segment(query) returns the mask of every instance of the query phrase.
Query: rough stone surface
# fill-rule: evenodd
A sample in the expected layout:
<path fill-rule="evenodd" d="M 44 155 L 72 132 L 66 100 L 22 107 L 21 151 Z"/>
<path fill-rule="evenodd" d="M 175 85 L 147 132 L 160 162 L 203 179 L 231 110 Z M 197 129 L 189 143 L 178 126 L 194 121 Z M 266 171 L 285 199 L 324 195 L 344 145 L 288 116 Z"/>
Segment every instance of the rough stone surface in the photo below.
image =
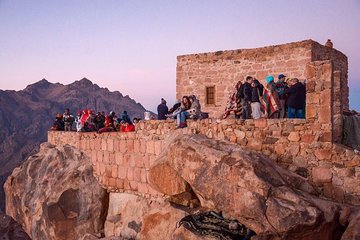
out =
<path fill-rule="evenodd" d="M 189 190 L 189 185 L 185 182 L 183 178 L 181 178 L 171 166 L 168 165 L 170 164 L 166 161 L 161 162 L 159 158 L 157 165 L 153 167 L 153 171 L 149 172 L 149 181 L 152 182 L 152 186 L 158 191 L 170 196 L 186 192 Z"/>
<path fill-rule="evenodd" d="M 360 163 L 360 154 L 357 154 L 352 150 L 342 145 L 329 142 L 329 138 L 322 138 L 331 128 L 330 124 L 316 124 L 304 119 L 262 119 L 255 121 L 251 119 L 247 120 L 224 119 L 226 120 L 205 119 L 196 121 L 189 120 L 187 128 L 175 130 L 175 124 L 173 120 L 159 121 L 152 120 L 148 121 L 140 121 L 136 126 L 136 131 L 130 133 L 114 132 L 101 134 L 91 133 L 81 133 L 50 131 L 48 136 L 49 142 L 55 145 L 71 144 L 89 156 L 93 164 L 94 174 L 102 186 L 111 192 L 131 192 L 137 194 L 157 196 L 163 195 L 149 185 L 150 176 L 149 169 L 156 159 L 161 156 L 161 151 L 167 148 L 168 138 L 178 134 L 202 134 L 212 139 L 223 140 L 235 143 L 245 148 L 257 151 L 267 156 L 282 167 L 305 177 L 309 177 L 310 182 L 319 194 L 340 202 L 360 205 L 360 178 L 358 177 L 360 170 L 356 170 Z M 344 193 L 338 194 L 328 194 L 327 189 L 329 182 L 315 182 L 312 168 L 324 167 L 329 168 L 333 175 L 331 184 Z M 169 187 L 169 191 L 182 191 L 184 184 L 183 180 L 171 182 L 165 177 L 159 179 L 159 187 Z M 299 141 L 289 141 L 289 136 L 292 131 L 295 136 L 301 136 Z M 350 172 L 355 172 L 355 174 L 345 175 L 338 170 Z M 164 164 L 165 171 L 170 171 Z"/>
<path fill-rule="evenodd" d="M 183 227 L 177 229 L 177 222 L 188 213 L 180 209 L 175 208 L 162 199 L 147 199 L 143 197 L 132 194 L 124 193 L 110 193 L 109 210 L 105 225 L 105 236 L 108 237 L 113 236 L 120 237 L 120 239 L 139 239 L 154 240 L 183 239 L 203 239 L 183 229 Z"/>
<path fill-rule="evenodd" d="M 22 228 L 20 224 L 19 224 L 12 218 L 0 212 L 0 239 L 3 240 L 32 240 Z"/>
<path fill-rule="evenodd" d="M 34 239 L 78 240 L 87 233 L 94 233 L 98 232 L 103 228 L 108 200 L 108 196 L 105 190 L 101 188 L 94 176 L 90 160 L 82 153 L 73 147 L 68 145 L 56 147 L 48 143 L 44 143 L 37 154 L 32 156 L 22 165 L 14 170 L 12 174 L 5 183 L 6 203 L 6 212 L 22 225 L 27 233 Z"/>
<path fill-rule="evenodd" d="M 339 223 L 339 216 L 343 211 L 343 205 L 313 196 L 311 186 L 302 178 L 277 166 L 270 160 L 261 155 L 221 141 L 207 139 L 206 137 L 200 135 L 184 136 L 175 139 L 165 150 L 170 164 L 181 177 L 188 182 L 201 202 L 201 206 L 223 212 L 226 217 L 235 218 L 252 229 L 260 236 L 267 236 L 271 239 L 297 239 L 339 239 L 345 228 L 350 227 L 344 231 L 348 235 L 355 230 L 351 226 L 359 225 L 358 219 L 353 217 L 348 225 Z M 360 208 L 353 206 L 351 212 L 358 213 Z"/>

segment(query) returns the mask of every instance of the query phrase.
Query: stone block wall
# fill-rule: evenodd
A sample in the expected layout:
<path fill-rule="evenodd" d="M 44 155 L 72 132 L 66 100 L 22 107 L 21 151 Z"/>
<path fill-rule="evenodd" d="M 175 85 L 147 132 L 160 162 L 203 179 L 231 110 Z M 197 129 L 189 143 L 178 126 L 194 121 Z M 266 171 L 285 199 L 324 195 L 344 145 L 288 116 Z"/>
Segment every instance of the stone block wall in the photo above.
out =
<path fill-rule="evenodd" d="M 320 195 L 342 202 L 360 204 L 360 156 L 353 151 L 337 144 L 332 144 L 331 132 L 327 131 L 327 124 L 309 125 L 305 119 L 288 120 L 284 119 L 237 120 L 233 119 L 220 120 L 209 119 L 198 121 L 189 121 L 188 128 L 175 130 L 175 122 L 170 120 L 164 121 L 143 121 L 136 125 L 136 132 L 130 133 L 122 133 L 118 132 L 101 134 L 93 133 L 58 132 L 53 131 L 48 133 L 48 142 L 55 144 L 70 144 L 77 147 L 90 157 L 94 167 L 94 174 L 102 185 L 110 191 L 115 192 L 130 192 L 149 197 L 162 195 L 148 185 L 148 171 L 150 166 L 160 154 L 168 137 L 174 134 L 203 134 L 210 138 L 228 141 L 264 154 L 271 158 L 280 165 L 309 179 Z"/>
<path fill-rule="evenodd" d="M 209 112 L 211 117 L 218 118 L 222 115 L 225 108 L 228 97 L 234 91 L 234 87 L 237 81 L 243 80 L 249 75 L 255 77 L 264 84 L 266 75 L 272 75 L 276 78 L 278 74 L 283 73 L 290 77 L 296 77 L 302 80 L 307 80 L 312 77 L 308 75 L 307 66 L 313 62 L 318 61 L 329 61 L 333 66 L 330 78 L 334 79 L 331 86 L 326 86 L 331 89 L 333 109 L 334 115 L 337 115 L 337 122 L 341 121 L 340 114 L 349 107 L 348 97 L 349 93 L 347 83 L 347 57 L 342 53 L 337 50 L 326 47 L 312 40 L 306 40 L 304 41 L 253 49 L 243 49 L 177 56 L 176 96 L 180 99 L 184 95 L 189 95 L 193 94 L 199 97 L 203 111 Z M 206 104 L 206 87 L 215 86 L 215 104 L 210 105 Z"/>
<path fill-rule="evenodd" d="M 307 39 L 306 41 L 253 49 L 241 49 L 237 50 L 221 51 L 210 53 L 195 54 L 179 56 L 177 57 L 176 96 L 179 100 L 184 95 L 189 95 L 193 94 L 199 97 L 203 110 L 210 113 L 211 117 L 217 118 L 221 116 L 225 108 L 228 97 L 234 91 L 234 87 L 237 81 L 245 79 L 248 75 L 256 77 L 260 82 L 265 83 L 265 78 L 268 74 L 276 76 L 281 73 L 301 79 L 306 79 L 305 70 L 306 64 L 311 62 L 312 54 L 311 50 L 313 41 Z M 209 86 L 215 86 L 215 105 L 210 105 L 205 104 L 205 89 Z"/>
<path fill-rule="evenodd" d="M 323 61 L 330 60 L 333 65 L 333 70 L 338 75 L 334 79 L 333 87 L 334 91 L 334 95 L 333 104 L 336 108 L 334 114 L 339 114 L 343 110 L 349 110 L 349 99 L 348 76 L 348 60 L 346 55 L 336 49 L 330 48 L 313 41 L 312 46 L 312 56 L 311 61 Z"/>

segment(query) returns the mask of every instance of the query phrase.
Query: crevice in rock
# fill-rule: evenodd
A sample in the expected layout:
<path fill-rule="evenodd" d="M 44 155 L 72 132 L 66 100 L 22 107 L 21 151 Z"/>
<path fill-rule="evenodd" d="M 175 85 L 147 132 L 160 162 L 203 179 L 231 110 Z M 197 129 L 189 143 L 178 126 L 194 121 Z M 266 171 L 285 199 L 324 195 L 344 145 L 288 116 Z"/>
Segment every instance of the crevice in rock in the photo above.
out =
<path fill-rule="evenodd" d="M 100 214 L 100 221 L 101 225 L 100 230 L 101 237 L 105 237 L 104 232 L 106 219 L 108 214 L 110 198 L 110 196 L 109 192 L 105 191 L 104 196 L 102 200 L 102 210 Z"/>

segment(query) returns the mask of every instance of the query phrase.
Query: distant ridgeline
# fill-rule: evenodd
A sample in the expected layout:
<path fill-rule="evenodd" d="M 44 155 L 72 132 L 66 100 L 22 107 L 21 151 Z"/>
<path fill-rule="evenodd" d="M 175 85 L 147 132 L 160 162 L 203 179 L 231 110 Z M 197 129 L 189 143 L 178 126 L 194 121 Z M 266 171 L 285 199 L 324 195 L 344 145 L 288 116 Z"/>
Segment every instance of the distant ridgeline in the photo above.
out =
<path fill-rule="evenodd" d="M 46 141 L 47 131 L 51 126 L 54 120 L 57 112 L 63 113 L 65 108 L 70 108 L 72 114 L 76 114 L 77 111 L 86 108 L 104 112 L 114 111 L 118 113 L 127 110 L 130 116 L 142 118 L 145 108 L 139 103 L 127 96 L 124 97 L 119 91 L 111 92 L 105 88 L 101 88 L 84 77 L 83 79 L 68 85 L 57 83 L 53 84 L 44 79 L 38 82 L 28 86 L 24 90 L 18 91 L 4 91 L 0 90 L 0 121 L 2 124 L 0 131 L 0 136 L 1 140 L 0 145 L 0 186 L 2 186 L 6 178 L 16 166 L 18 166 L 30 155 L 37 152 L 40 143 Z M 1 208 L 3 209 L 4 198 L 2 189 L 0 195 Z"/>

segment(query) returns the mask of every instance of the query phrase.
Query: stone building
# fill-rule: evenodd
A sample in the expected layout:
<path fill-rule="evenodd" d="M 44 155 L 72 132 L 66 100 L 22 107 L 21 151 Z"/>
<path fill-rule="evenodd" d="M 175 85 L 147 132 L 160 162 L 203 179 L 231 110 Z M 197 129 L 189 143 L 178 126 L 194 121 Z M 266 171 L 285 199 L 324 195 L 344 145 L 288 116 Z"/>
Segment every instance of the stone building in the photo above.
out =
<path fill-rule="evenodd" d="M 290 77 L 296 77 L 302 80 L 308 80 L 313 77 L 318 78 L 312 75 L 311 67 L 319 61 L 329 61 L 331 72 L 329 78 L 328 86 L 319 86 L 316 91 L 322 90 L 327 87 L 330 92 L 328 96 L 331 103 L 331 107 L 332 114 L 337 115 L 341 114 L 342 110 L 347 110 L 349 107 L 348 97 L 349 93 L 347 81 L 348 65 L 346 56 L 338 50 L 322 45 L 312 40 L 303 41 L 252 49 L 242 49 L 177 56 L 176 96 L 179 100 L 183 95 L 188 95 L 193 94 L 199 97 L 203 111 L 210 113 L 210 117 L 218 118 L 222 115 L 225 108 L 228 96 L 234 91 L 234 87 L 237 81 L 243 80 L 249 75 L 256 78 L 264 84 L 266 75 L 273 75 L 275 78 L 282 73 Z M 308 97 L 307 103 L 307 107 L 313 107 L 313 102 L 318 104 L 318 99 L 314 100 L 312 97 Z M 308 85 L 308 92 L 312 90 L 313 82 Z M 306 109 L 307 113 L 311 114 L 313 109 Z"/>

